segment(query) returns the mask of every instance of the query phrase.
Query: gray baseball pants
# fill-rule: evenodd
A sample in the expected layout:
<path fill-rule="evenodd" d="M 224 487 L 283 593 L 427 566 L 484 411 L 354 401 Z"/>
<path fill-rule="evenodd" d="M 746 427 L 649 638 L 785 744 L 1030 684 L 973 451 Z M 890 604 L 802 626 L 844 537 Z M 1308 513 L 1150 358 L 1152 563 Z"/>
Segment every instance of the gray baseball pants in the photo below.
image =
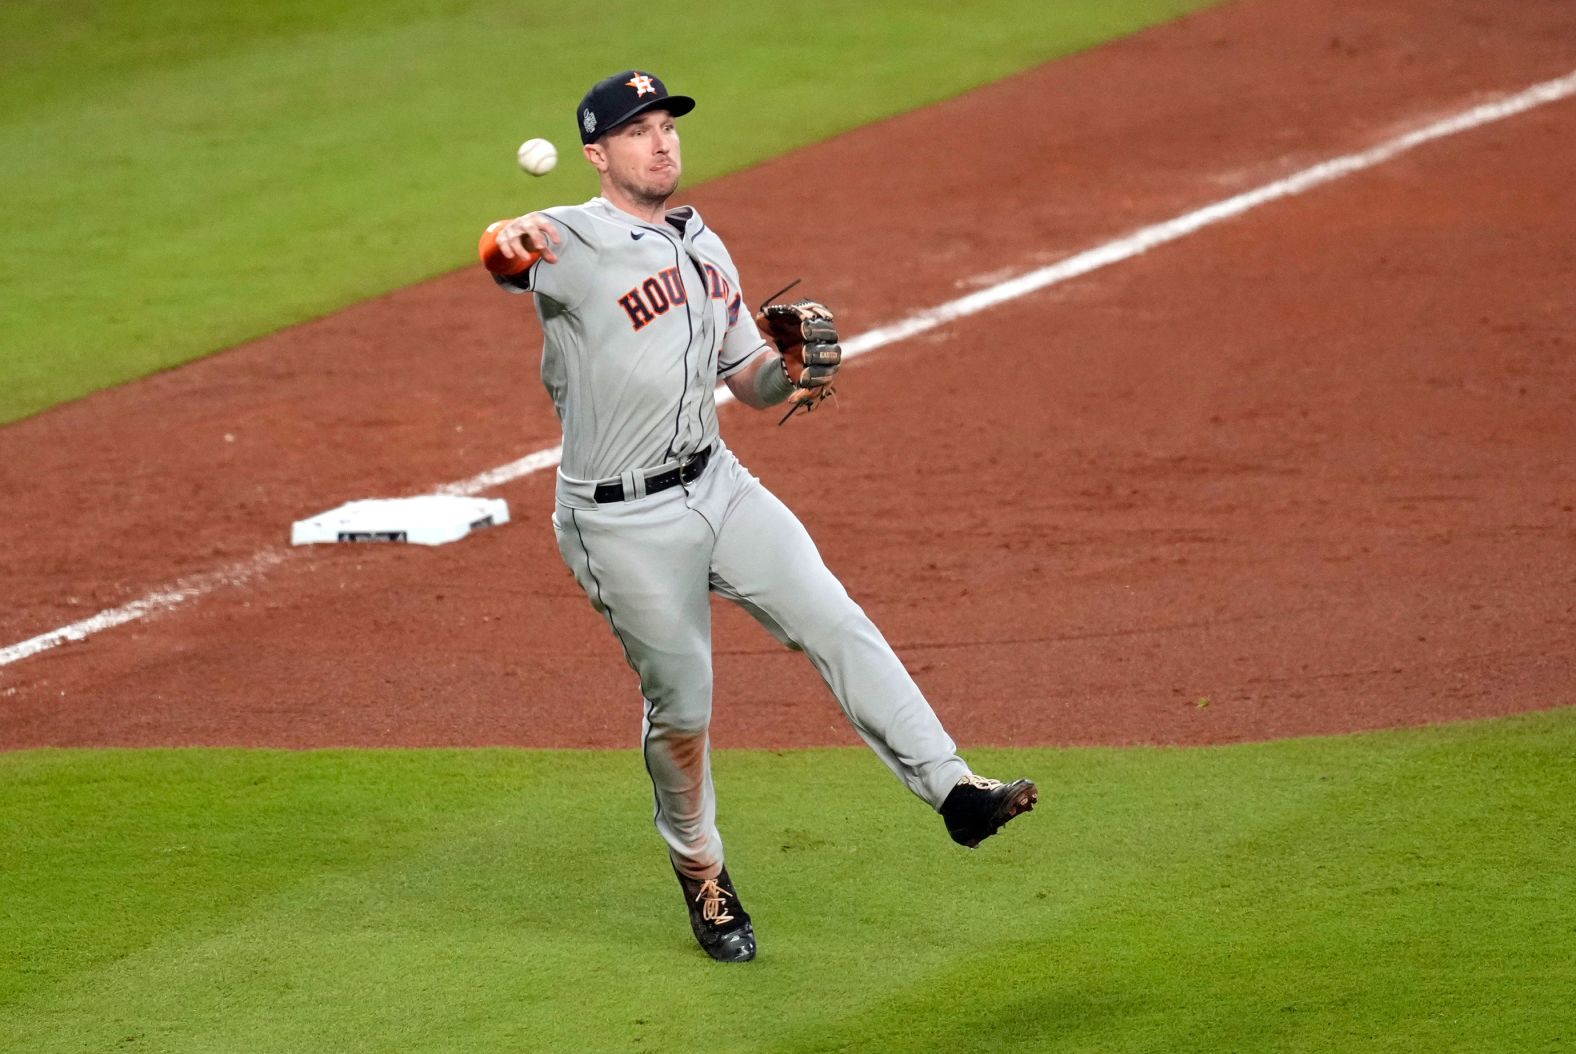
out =
<path fill-rule="evenodd" d="M 595 483 L 559 478 L 554 523 L 561 555 L 598 612 L 608 620 L 640 682 L 644 700 L 643 753 L 655 791 L 655 822 L 678 869 L 693 878 L 713 878 L 725 862 L 709 762 L 712 685 L 710 591 L 740 604 L 784 645 L 805 651 L 856 730 L 909 789 L 936 809 L 969 769 L 915 683 L 873 623 L 824 564 L 811 538 L 793 513 L 750 474 L 719 441 L 703 474 L 695 482 L 629 501 L 599 505 L 590 496 Z"/>

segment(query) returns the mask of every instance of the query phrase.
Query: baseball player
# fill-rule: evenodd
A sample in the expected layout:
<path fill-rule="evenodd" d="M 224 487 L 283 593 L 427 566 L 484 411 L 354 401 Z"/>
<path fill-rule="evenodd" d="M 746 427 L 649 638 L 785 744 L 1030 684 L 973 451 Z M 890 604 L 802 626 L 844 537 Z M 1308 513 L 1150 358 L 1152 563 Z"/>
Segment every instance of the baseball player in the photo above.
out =
<path fill-rule="evenodd" d="M 910 790 L 940 812 L 953 839 L 972 848 L 1038 800 L 1032 781 L 1003 783 L 974 775 L 884 637 L 827 568 L 799 519 L 745 469 L 720 438 L 714 388 L 720 379 L 746 407 L 813 407 L 828 390 L 842 360 L 832 313 L 812 302 L 773 305 L 761 315 L 775 346 L 768 345 L 746 305 L 737 270 L 722 240 L 692 207 L 667 208 L 683 172 L 676 120 L 696 106 L 650 73 L 627 69 L 592 86 L 576 111 L 585 158 L 600 175 L 601 195 L 581 205 L 557 207 L 492 224 L 482 238 L 482 256 L 504 290 L 532 293 L 545 336 L 541 375 L 564 428 L 553 521 L 561 555 L 637 672 L 644 701 L 642 752 L 654 789 L 656 827 L 666 842 L 698 943 L 714 960 L 747 961 L 756 955 L 755 931 L 730 878 L 716 824 L 708 733 L 712 702 L 710 592 L 740 604 L 782 643 L 809 656 L 856 730 Z"/>

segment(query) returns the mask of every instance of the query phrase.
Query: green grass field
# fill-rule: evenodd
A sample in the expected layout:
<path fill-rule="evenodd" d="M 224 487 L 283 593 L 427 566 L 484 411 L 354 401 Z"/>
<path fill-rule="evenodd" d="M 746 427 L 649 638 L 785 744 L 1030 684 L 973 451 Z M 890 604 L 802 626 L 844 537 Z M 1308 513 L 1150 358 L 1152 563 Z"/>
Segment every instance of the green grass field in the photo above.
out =
<path fill-rule="evenodd" d="M 714 965 L 694 946 L 650 816 L 646 778 L 634 752 L 423 751 L 419 752 L 47 751 L 0 755 L 0 1048 L 9 1051 L 920 1051 L 1557 1051 L 1576 1044 L 1576 709 L 1432 729 L 1210 749 L 972 751 L 982 769 L 1039 777 L 1045 805 L 973 854 L 951 845 L 938 822 L 863 750 L 722 753 L 717 764 L 732 871 L 758 924 L 763 954 L 753 965 Z"/>
<path fill-rule="evenodd" d="M 476 237 L 490 219 L 595 193 L 589 169 L 575 158 L 574 108 L 592 80 L 629 65 L 649 66 L 702 103 L 685 124 L 689 183 L 710 178 L 887 115 L 906 111 L 1211 2 L 1202 0 L 980 0 L 967 4 L 906 0 L 791 0 L 765 5 L 689 0 L 657 5 L 616 0 L 594 5 L 494 0 L 192 0 L 110 0 L 65 8 L 52 0 L 8 0 L 0 9 L 0 171 L 9 221 L 0 226 L 0 424 L 81 394 L 165 368 L 474 261 Z M 534 134 L 554 139 L 568 162 L 539 182 L 514 167 L 514 146 Z"/>

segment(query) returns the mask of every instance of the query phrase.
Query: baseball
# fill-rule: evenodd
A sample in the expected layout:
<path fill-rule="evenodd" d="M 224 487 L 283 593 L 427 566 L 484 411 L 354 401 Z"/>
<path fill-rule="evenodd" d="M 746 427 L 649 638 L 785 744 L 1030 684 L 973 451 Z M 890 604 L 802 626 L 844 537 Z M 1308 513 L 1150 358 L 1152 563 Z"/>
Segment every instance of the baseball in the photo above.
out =
<path fill-rule="evenodd" d="M 541 138 L 532 138 L 523 143 L 517 150 L 517 159 L 522 170 L 534 176 L 543 176 L 555 167 L 557 159 L 557 150 L 551 142 Z"/>

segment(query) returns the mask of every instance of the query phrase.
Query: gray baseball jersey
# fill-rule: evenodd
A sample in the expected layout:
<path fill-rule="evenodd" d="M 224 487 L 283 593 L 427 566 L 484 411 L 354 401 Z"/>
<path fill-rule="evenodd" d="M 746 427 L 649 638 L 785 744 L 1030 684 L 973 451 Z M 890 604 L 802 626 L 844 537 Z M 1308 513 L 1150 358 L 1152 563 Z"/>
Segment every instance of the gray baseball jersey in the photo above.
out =
<path fill-rule="evenodd" d="M 516 277 L 494 277 L 507 290 L 533 292 L 545 335 L 542 375 L 564 427 L 564 444 L 553 520 L 561 554 L 596 610 L 606 617 L 640 683 L 645 712 L 642 752 L 654 787 L 655 821 L 676 867 L 691 878 L 714 878 L 724 863 L 709 762 L 712 691 L 710 595 L 721 595 L 741 605 L 784 644 L 806 652 L 862 737 L 914 793 L 936 808 L 969 771 L 927 701 L 881 634 L 828 569 L 798 518 L 743 467 L 720 440 L 715 402 L 716 381 L 743 367 L 765 347 L 743 298 L 736 269 L 723 244 L 691 207 L 671 210 L 662 224 L 646 223 L 601 199 L 545 211 L 562 236 L 555 264 L 540 260 Z"/>
<path fill-rule="evenodd" d="M 537 262 L 521 275 L 496 279 L 507 289 L 533 292 L 545 337 L 541 374 L 565 430 L 561 473 L 574 479 L 594 480 L 687 457 L 719 439 L 714 392 L 716 382 L 741 368 L 766 347 L 745 304 L 736 267 L 720 239 L 689 206 L 673 210 L 665 224 L 646 224 L 599 197 L 581 205 L 544 210 L 563 235 L 555 263 Z"/>

